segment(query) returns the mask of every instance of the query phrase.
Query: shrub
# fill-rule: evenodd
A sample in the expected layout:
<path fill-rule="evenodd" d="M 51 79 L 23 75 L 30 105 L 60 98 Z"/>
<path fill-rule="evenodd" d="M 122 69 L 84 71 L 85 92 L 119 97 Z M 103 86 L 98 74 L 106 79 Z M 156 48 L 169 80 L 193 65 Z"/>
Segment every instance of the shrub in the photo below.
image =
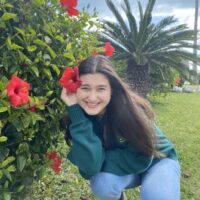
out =
<path fill-rule="evenodd" d="M 63 140 L 62 133 L 59 122 L 63 115 L 64 111 L 64 106 L 59 98 L 60 94 L 60 89 L 58 81 L 65 66 L 72 66 L 91 54 L 93 47 L 99 44 L 90 29 L 94 26 L 98 26 L 94 20 L 95 14 L 90 15 L 84 10 L 76 17 L 70 17 L 60 6 L 58 0 L 0 0 L 0 30 L 1 34 L 0 41 L 0 141 L 0 195 L 0 199 L 8 200 L 17 196 L 36 179 L 40 178 L 44 169 L 47 165 L 46 152 L 57 148 L 57 144 Z M 6 94 L 6 88 L 13 74 L 30 84 L 29 99 L 27 104 L 20 105 L 15 108 L 11 104 Z"/>

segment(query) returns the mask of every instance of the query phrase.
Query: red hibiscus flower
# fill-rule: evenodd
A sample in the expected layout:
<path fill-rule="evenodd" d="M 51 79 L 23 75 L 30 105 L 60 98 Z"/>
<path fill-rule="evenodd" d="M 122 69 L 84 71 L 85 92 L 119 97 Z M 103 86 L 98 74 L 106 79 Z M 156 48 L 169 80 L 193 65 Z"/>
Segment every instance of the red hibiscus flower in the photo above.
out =
<path fill-rule="evenodd" d="M 29 100 L 29 92 L 30 84 L 17 77 L 18 76 L 14 75 L 11 78 L 11 79 L 6 88 L 7 92 L 7 97 L 8 97 L 10 102 L 12 105 L 12 106 L 16 108 L 18 106 L 23 104 L 27 104 Z"/>
<path fill-rule="evenodd" d="M 181 78 L 179 77 L 177 77 L 175 81 L 177 85 L 181 83 Z"/>
<path fill-rule="evenodd" d="M 106 42 L 104 47 L 105 51 L 106 52 L 104 52 L 106 56 L 112 56 L 115 49 L 114 48 L 110 43 L 111 42 Z"/>
<path fill-rule="evenodd" d="M 98 55 L 98 52 L 94 49 L 92 52 L 93 57 L 94 56 Z"/>
<path fill-rule="evenodd" d="M 48 154 L 47 152 L 47 156 L 48 160 L 53 161 L 50 166 L 51 166 L 52 170 L 56 173 L 59 173 L 61 170 L 60 166 L 62 161 L 62 158 L 60 156 L 59 157 L 55 151 L 52 151 L 52 152 Z"/>
<path fill-rule="evenodd" d="M 73 7 L 76 7 L 77 5 L 77 0 L 60 0 L 60 3 L 62 7 L 66 8 L 66 12 L 67 11 L 69 16 L 77 16 L 79 12 L 78 11 L 78 10 Z"/>
<path fill-rule="evenodd" d="M 61 170 L 62 169 L 58 166 L 53 164 L 51 167 L 52 169 L 55 173 L 59 173 Z"/>
<path fill-rule="evenodd" d="M 32 112 L 36 112 L 36 106 L 35 105 L 30 107 L 29 106 L 29 110 Z"/>
<path fill-rule="evenodd" d="M 79 73 L 78 66 L 74 66 L 76 67 L 73 69 L 69 67 L 67 67 L 62 76 L 60 80 L 59 81 L 60 85 L 67 89 L 67 91 L 71 93 L 75 93 L 80 86 L 81 85 L 81 81 L 79 77 Z"/>
<path fill-rule="evenodd" d="M 47 154 L 47 156 L 49 160 L 53 160 L 57 157 L 57 153 L 54 151 L 50 152 L 52 153 Z"/>
<path fill-rule="evenodd" d="M 51 167 L 55 173 L 59 173 L 61 170 L 60 166 L 62 161 L 61 157 L 57 156 L 54 160 L 54 162 L 51 166 Z"/>

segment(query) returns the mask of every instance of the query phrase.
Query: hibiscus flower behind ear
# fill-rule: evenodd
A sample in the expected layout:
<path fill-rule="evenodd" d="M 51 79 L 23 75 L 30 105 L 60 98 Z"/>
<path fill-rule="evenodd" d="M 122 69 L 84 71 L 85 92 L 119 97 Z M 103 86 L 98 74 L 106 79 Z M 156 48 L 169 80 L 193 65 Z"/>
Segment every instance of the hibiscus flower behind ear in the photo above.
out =
<path fill-rule="evenodd" d="M 77 16 L 79 12 L 78 10 L 73 7 L 76 7 L 77 5 L 77 0 L 60 0 L 61 7 L 66 8 L 66 12 L 67 11 L 69 16 Z"/>
<path fill-rule="evenodd" d="M 105 51 L 105 53 L 104 51 L 105 56 L 112 56 L 114 51 L 115 51 L 114 47 L 109 43 L 111 42 L 106 42 L 104 47 Z"/>
<path fill-rule="evenodd" d="M 25 104 L 27 104 L 29 100 L 29 94 L 30 84 L 24 81 L 15 75 L 13 75 L 10 80 L 7 86 L 6 87 L 7 96 L 12 106 L 15 108 L 20 105 Z"/>
<path fill-rule="evenodd" d="M 66 68 L 62 76 L 59 81 L 60 85 L 64 87 L 69 93 L 75 93 L 77 90 L 81 85 L 81 81 L 79 77 L 79 70 L 77 65 L 74 69 L 73 69 L 69 67 Z"/>

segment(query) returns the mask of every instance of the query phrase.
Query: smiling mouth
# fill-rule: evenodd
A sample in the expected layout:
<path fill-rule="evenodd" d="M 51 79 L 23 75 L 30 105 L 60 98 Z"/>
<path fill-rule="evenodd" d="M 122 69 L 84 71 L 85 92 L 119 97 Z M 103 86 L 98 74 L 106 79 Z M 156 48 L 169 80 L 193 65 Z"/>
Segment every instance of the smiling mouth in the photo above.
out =
<path fill-rule="evenodd" d="M 100 104 L 98 103 L 94 103 L 96 104 L 92 103 L 85 102 L 88 108 L 95 108 Z"/>

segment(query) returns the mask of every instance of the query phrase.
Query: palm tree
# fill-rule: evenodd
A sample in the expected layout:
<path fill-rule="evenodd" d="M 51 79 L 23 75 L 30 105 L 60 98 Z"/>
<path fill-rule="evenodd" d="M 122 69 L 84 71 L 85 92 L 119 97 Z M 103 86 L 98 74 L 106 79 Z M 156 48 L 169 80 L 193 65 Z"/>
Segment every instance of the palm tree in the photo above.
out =
<path fill-rule="evenodd" d="M 152 23 L 152 11 L 155 4 L 156 0 L 149 0 L 144 12 L 140 1 L 138 1 L 138 5 L 140 17 L 138 24 L 131 10 L 129 0 L 124 0 L 121 11 L 116 7 L 113 0 L 106 0 L 107 4 L 118 22 L 104 21 L 103 40 L 109 40 L 115 48 L 116 52 L 114 58 L 128 61 L 127 62 L 127 80 L 132 88 L 145 97 L 148 90 L 150 75 L 156 72 L 157 77 L 161 78 L 163 83 L 170 72 L 170 68 L 176 69 L 183 77 L 187 77 L 188 67 L 185 61 L 191 60 L 192 61 L 200 62 L 200 58 L 195 57 L 188 49 L 194 49 L 193 41 L 195 36 L 194 30 L 189 30 L 186 24 L 177 25 L 173 25 L 177 22 L 172 15 L 163 19 L 157 24 Z M 125 14 L 126 18 L 122 18 L 123 14 Z"/>

